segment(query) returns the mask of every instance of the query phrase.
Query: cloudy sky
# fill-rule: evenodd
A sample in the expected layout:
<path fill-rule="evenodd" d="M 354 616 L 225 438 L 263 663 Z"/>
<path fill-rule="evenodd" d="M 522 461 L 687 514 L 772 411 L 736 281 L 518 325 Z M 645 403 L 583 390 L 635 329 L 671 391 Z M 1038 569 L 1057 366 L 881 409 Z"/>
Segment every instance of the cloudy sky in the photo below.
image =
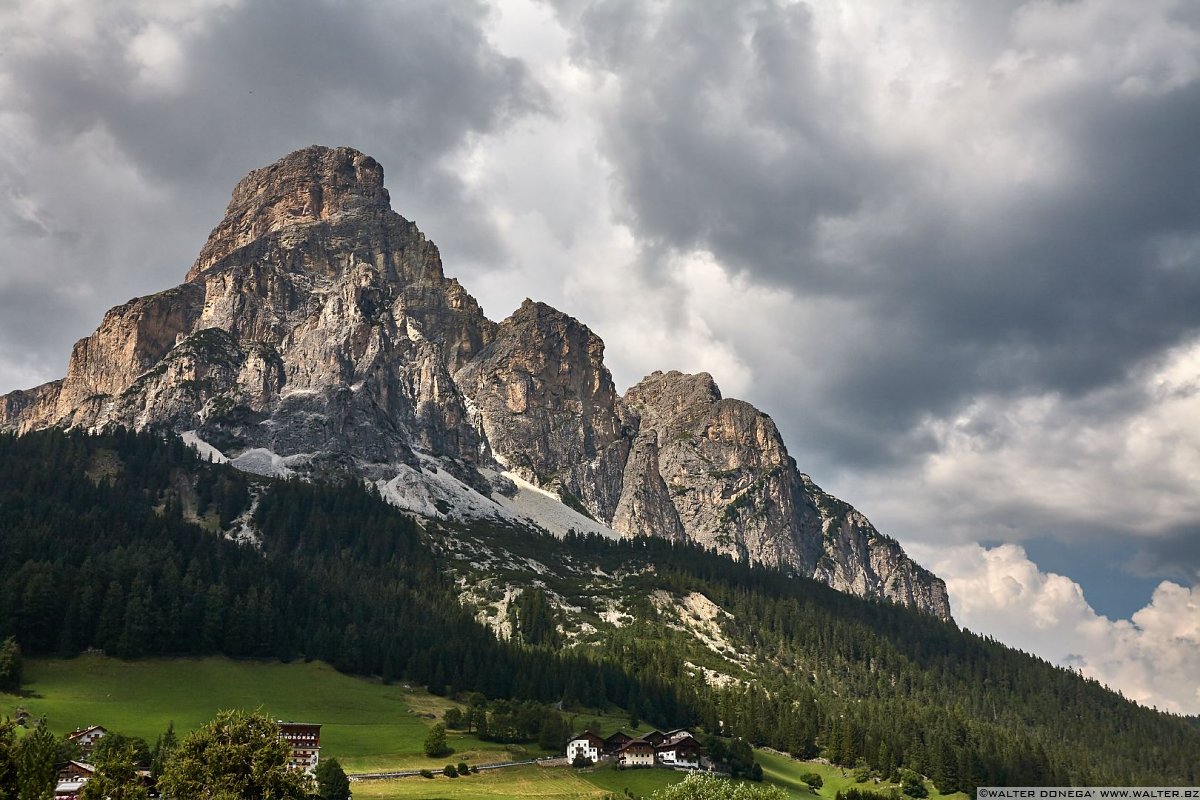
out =
<path fill-rule="evenodd" d="M 500 2 L 285 0 L 6 0 L 0 10 L 0 393 L 62 376 L 72 341 L 91 332 L 108 306 L 179 283 L 243 174 L 306 144 L 354 145 L 383 163 L 394 206 L 440 245 L 446 265 L 498 320 L 531 295 L 581 318 L 602 336 L 620 389 L 654 369 L 709 370 L 727 395 L 746 398 L 774 416 L 800 465 L 823 487 L 852 502 L 948 581 L 958 622 L 1096 677 L 1147 705 L 1200 713 L 1200 175 L 1200 5 L 1186 0 L 928 0 L 821 0 L 504 0 Z"/>

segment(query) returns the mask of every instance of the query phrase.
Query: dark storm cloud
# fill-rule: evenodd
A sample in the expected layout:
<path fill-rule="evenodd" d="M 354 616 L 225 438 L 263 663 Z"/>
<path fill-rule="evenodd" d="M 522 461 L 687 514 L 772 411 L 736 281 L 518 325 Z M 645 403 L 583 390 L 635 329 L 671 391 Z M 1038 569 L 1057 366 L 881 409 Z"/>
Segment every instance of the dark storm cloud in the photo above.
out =
<path fill-rule="evenodd" d="M 488 223 L 486 213 L 445 160 L 466 142 L 544 106 L 545 97 L 522 63 L 499 54 L 483 34 L 489 11 L 479 3 L 402 2 L 356 3 L 270 1 L 219 9 L 176 25 L 155 15 L 165 7 L 126 5 L 94 8 L 96 19 L 36 20 L 37 15 L 11 11 L 13 23 L 25 25 L 0 55 L 0 86 L 13 127 L 10 158 L 0 162 L 0 187 L 9 188 L 0 221 L 8 251 L 0 282 L 5 306 L 29 296 L 21 282 L 41 281 L 48 291 L 74 286 L 61 327 L 21 344 L 58 374 L 65 357 L 61 343 L 89 333 L 106 308 L 133 295 L 165 288 L 181 279 L 209 229 L 217 223 L 234 183 L 251 169 L 269 164 L 291 150 L 314 143 L 356 146 L 383 162 L 396 209 L 426 227 L 435 222 L 441 243 L 477 261 L 498 257 L 505 247 Z M 0 343 L 10 352 L 28 329 L 19 313 L 0 315 Z M 139 63 L 138 36 L 159 36 L 150 43 L 148 63 Z M 33 262 L 49 265 L 37 275 L 27 271 Z M 66 32 L 91 24 L 83 38 Z"/>
<path fill-rule="evenodd" d="M 538 102 L 539 95 L 520 63 L 495 53 L 481 31 L 486 12 L 482 4 L 425 2 L 345 4 L 309 0 L 290 2 L 267 0 L 214 14 L 201 35 L 184 39 L 180 85 L 157 92 L 137 90 L 137 70 L 124 50 L 131 35 L 102 34 L 107 50 L 79 51 L 66 42 L 41 48 L 12 65 L 11 71 L 22 85 L 42 137 L 72 136 L 101 122 L 142 167 L 167 180 L 186 181 L 209 179 L 213 168 L 251 168 L 276 159 L 282 147 L 296 148 L 312 143 L 312 136 L 386 143 L 397 161 L 395 169 L 418 173 L 469 135 L 486 131 L 509 114 L 523 112 Z"/>
<path fill-rule="evenodd" d="M 1200 584 L 1200 525 L 1188 525 L 1178 527 L 1161 537 L 1144 543 L 1129 565 L 1130 571 L 1136 575 L 1157 577 L 1162 576 L 1193 586 Z"/>
<path fill-rule="evenodd" d="M 964 113 L 970 130 L 1049 140 L 1060 146 L 1026 185 L 987 173 L 997 166 L 951 159 L 958 132 L 940 135 L 947 151 L 888 145 L 865 109 L 868 93 L 851 63 L 820 60 L 821 35 L 809 5 L 766 2 L 687 3 L 681 0 L 642 10 L 635 24 L 603 3 L 559 5 L 561 17 L 574 32 L 577 59 L 610 71 L 620 83 L 607 119 L 605 145 L 626 203 L 626 219 L 642 238 L 681 251 L 705 249 L 752 281 L 785 288 L 797 295 L 800 318 L 806 299 L 832 296 L 849 300 L 857 309 L 830 341 L 821 374 L 808 376 L 808 396 L 797 395 L 793 380 L 770 378 L 769 361 L 756 365 L 763 380 L 762 404 L 785 411 L 785 425 L 824 452 L 827 463 L 880 464 L 924 454 L 912 428 L 930 415 L 947 414 L 975 395 L 1059 392 L 1072 397 L 1125 378 L 1136 364 L 1200 330 L 1200 149 L 1200 87 L 1195 82 L 1142 93 L 1101 80 L 1046 90 L 1038 99 L 1018 102 L 1016 119 L 984 106 Z M 953 45 L 974 49 L 980 75 L 1009 47 L 1020 4 L 964 5 Z M 847 255 L 823 246 L 838 225 L 848 232 Z M 1163 242 L 1192 243 L 1175 249 L 1176 264 L 1164 264 Z M 786 325 L 779 333 L 781 349 L 791 346 Z M 877 36 L 890 35 L 883 20 Z"/>

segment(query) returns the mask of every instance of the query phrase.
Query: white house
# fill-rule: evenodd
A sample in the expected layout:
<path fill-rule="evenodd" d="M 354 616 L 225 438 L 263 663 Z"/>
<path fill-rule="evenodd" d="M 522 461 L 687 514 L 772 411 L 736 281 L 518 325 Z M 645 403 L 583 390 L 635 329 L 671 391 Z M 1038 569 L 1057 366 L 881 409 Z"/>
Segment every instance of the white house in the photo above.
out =
<path fill-rule="evenodd" d="M 620 747 L 616 752 L 617 761 L 620 766 L 626 767 L 655 766 L 655 748 L 651 743 L 640 739 L 633 739 Z"/>
<path fill-rule="evenodd" d="M 103 726 L 98 725 L 94 725 L 87 728 L 78 729 L 67 735 L 67 740 L 79 745 L 81 752 L 89 755 L 96 741 L 106 735 L 107 731 Z"/>
<path fill-rule="evenodd" d="M 573 762 L 576 758 L 581 756 L 595 763 L 599 760 L 605 744 L 603 739 L 588 730 L 572 737 L 566 747 L 566 757 L 569 762 Z"/>
<path fill-rule="evenodd" d="M 655 748 L 658 760 L 665 765 L 678 767 L 693 768 L 699 768 L 702 749 L 698 741 L 687 731 L 680 731 L 666 739 Z"/>

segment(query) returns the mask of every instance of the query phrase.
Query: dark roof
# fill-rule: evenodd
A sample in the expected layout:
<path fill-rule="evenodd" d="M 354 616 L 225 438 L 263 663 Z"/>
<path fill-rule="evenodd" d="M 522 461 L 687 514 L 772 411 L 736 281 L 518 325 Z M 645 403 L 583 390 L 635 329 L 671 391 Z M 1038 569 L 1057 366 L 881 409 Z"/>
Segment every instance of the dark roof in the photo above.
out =
<path fill-rule="evenodd" d="M 580 733 L 572 735 L 568 741 L 573 741 L 581 739 L 586 739 L 590 741 L 597 742 L 601 744 L 605 743 L 604 739 L 595 734 L 590 731 L 584 731 Z"/>
<path fill-rule="evenodd" d="M 617 749 L 618 753 L 633 749 L 634 747 L 648 749 L 652 751 L 655 749 L 653 744 L 643 739 L 632 739 Z"/>
<path fill-rule="evenodd" d="M 690 744 L 699 747 L 699 743 L 688 731 L 682 731 L 673 735 L 658 745 L 658 749 L 669 749 L 681 745 Z"/>
<path fill-rule="evenodd" d="M 619 741 L 626 742 L 635 738 L 619 730 L 605 738 L 606 743 L 607 742 Z"/>

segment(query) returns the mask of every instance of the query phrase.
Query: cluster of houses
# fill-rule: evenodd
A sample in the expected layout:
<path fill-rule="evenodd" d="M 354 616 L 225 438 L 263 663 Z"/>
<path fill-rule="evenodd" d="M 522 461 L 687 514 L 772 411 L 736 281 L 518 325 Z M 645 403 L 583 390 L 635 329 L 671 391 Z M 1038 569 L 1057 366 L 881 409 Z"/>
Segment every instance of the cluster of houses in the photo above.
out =
<path fill-rule="evenodd" d="M 54 796 L 56 800 L 74 800 L 83 786 L 96 773 L 96 767 L 87 760 L 71 760 L 59 769 Z M 88 759 L 91 755 L 95 744 L 108 733 L 106 729 L 98 724 L 88 727 L 75 730 L 67 736 L 67 740 L 77 746 L 81 759 Z M 152 782 L 149 770 L 139 770 L 138 775 L 147 786 Z"/>
<path fill-rule="evenodd" d="M 96 767 L 87 760 L 91 755 L 96 743 L 109 732 L 102 726 L 95 725 L 69 733 L 67 739 L 77 745 L 82 760 L 70 761 L 58 771 L 54 800 L 76 800 L 81 788 L 96 773 Z M 320 746 L 320 724 L 286 722 L 279 720 L 280 736 L 290 745 L 289 769 L 314 775 L 319 760 Z M 139 770 L 138 775 L 148 788 L 153 785 L 150 770 Z"/>
<path fill-rule="evenodd" d="M 701 745 L 688 730 L 677 729 L 665 732 L 654 731 L 634 737 L 620 731 L 604 738 L 588 730 L 571 737 L 565 750 L 568 762 L 575 763 L 580 757 L 594 764 L 603 761 L 610 761 L 621 767 L 661 767 L 693 769 L 709 766 Z"/>

